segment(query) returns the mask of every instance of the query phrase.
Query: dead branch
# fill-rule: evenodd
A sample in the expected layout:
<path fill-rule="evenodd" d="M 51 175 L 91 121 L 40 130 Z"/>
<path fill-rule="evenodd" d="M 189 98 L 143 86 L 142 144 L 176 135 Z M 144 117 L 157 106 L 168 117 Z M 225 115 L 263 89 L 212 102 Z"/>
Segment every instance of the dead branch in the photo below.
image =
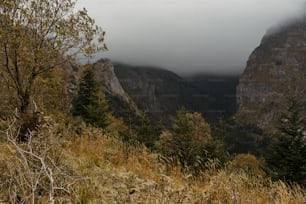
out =
<path fill-rule="evenodd" d="M 49 204 L 53 204 L 55 201 L 60 199 L 59 195 L 70 195 L 70 190 L 72 187 L 78 180 L 68 175 L 62 170 L 60 166 L 57 166 L 50 155 L 50 150 L 53 145 L 48 143 L 49 140 L 44 137 L 34 136 L 30 131 L 27 143 L 19 143 L 15 136 L 13 130 L 17 120 L 15 118 L 6 131 L 6 135 L 8 143 L 13 153 L 6 162 L 6 164 L 9 170 L 7 182 L 8 196 L 11 203 L 36 203 L 43 198 L 47 198 Z M 64 192 L 59 194 L 58 192 Z"/>

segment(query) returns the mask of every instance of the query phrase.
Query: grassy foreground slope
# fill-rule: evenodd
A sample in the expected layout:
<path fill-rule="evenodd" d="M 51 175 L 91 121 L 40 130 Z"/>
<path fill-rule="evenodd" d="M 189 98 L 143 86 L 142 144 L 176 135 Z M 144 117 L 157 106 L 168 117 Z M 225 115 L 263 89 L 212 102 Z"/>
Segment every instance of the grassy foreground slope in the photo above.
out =
<path fill-rule="evenodd" d="M 213 161 L 201 177 L 195 178 L 189 175 L 182 174 L 179 166 L 171 166 L 161 163 L 158 154 L 151 153 L 143 146 L 131 146 L 119 141 L 114 130 L 109 133 L 100 129 L 84 126 L 76 133 L 75 126 L 67 125 L 55 125 L 45 128 L 39 133 L 33 133 L 32 140 L 25 144 L 19 144 L 13 141 L 13 130 L 4 133 L 0 145 L 0 203 L 22 202 L 27 203 L 151 203 L 246 203 L 304 204 L 306 200 L 306 191 L 298 186 L 291 187 L 281 182 L 273 182 L 260 176 L 252 176 L 243 172 L 231 171 L 226 168 L 222 170 L 217 170 Z"/>

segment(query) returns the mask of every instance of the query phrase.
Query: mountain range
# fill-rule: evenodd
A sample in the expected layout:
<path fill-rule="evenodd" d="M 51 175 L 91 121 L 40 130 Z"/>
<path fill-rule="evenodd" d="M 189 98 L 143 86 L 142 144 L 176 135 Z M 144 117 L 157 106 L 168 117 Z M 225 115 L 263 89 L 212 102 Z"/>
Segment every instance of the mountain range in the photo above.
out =
<path fill-rule="evenodd" d="M 134 66 L 116 62 L 114 63 L 107 59 L 102 59 L 94 64 L 96 75 L 101 86 L 110 96 L 116 96 L 112 103 L 119 104 L 118 99 L 132 105 L 132 109 L 145 111 L 155 122 L 162 122 L 169 125 L 175 117 L 177 110 L 184 107 L 186 110 L 200 112 L 208 122 L 214 122 L 220 118 L 233 118 L 241 124 L 250 125 L 264 129 L 274 126 L 282 111 L 286 109 L 288 98 L 295 97 L 299 99 L 302 103 L 301 110 L 305 110 L 306 104 L 306 39 L 305 35 L 306 31 L 306 18 L 301 18 L 279 29 L 272 32 L 268 32 L 263 38 L 260 44 L 251 54 L 247 62 L 247 66 L 241 76 L 235 75 L 215 75 L 202 73 L 198 73 L 190 76 L 181 76 L 171 71 L 156 67 L 142 66 Z M 125 111 L 121 106 L 120 111 Z"/>
<path fill-rule="evenodd" d="M 189 111 L 202 113 L 205 119 L 211 122 L 218 120 L 220 118 L 227 118 L 235 112 L 236 96 L 235 92 L 238 82 L 239 76 L 235 76 L 204 74 L 198 74 L 186 77 L 179 76 L 175 73 L 165 69 L 155 67 L 135 66 L 119 63 L 113 63 L 108 59 L 101 59 L 93 65 L 97 80 L 101 87 L 108 96 L 109 102 L 114 105 L 120 112 L 125 111 L 121 103 L 130 104 L 135 111 L 141 110 L 147 113 L 154 122 L 161 122 L 168 126 L 174 119 L 178 110 L 184 108 Z"/>

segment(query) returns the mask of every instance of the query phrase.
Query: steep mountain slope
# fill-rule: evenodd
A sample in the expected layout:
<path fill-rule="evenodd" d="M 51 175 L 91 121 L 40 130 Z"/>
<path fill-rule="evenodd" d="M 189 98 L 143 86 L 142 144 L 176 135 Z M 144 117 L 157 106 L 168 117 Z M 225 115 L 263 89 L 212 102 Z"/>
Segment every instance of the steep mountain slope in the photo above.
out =
<path fill-rule="evenodd" d="M 93 70 L 95 74 L 97 81 L 101 86 L 102 89 L 109 94 L 116 96 L 120 98 L 124 101 L 128 103 L 132 103 L 128 95 L 124 90 L 121 85 L 116 75 L 115 74 L 113 65 L 111 60 L 107 59 L 101 59 L 94 63 L 93 66 Z"/>
<path fill-rule="evenodd" d="M 280 112 L 284 109 L 287 103 L 287 98 L 294 96 L 300 99 L 301 101 L 306 102 L 306 27 L 306 19 L 303 18 L 281 28 L 276 29 L 263 37 L 260 46 L 256 48 L 250 56 L 245 70 L 240 79 L 237 89 L 237 97 L 238 109 L 236 118 L 241 122 L 253 124 L 265 129 L 273 125 L 279 116 Z"/>
<path fill-rule="evenodd" d="M 95 74 L 96 79 L 99 84 L 104 92 L 107 100 L 109 104 L 109 108 L 116 117 L 135 117 L 139 112 L 138 108 L 134 101 L 122 87 L 114 71 L 114 67 L 112 61 L 109 59 L 101 59 L 93 64 L 93 70 Z"/>
<path fill-rule="evenodd" d="M 176 110 L 185 105 L 187 100 L 191 97 L 193 88 L 184 82 L 181 77 L 169 71 L 150 67 L 134 67 L 126 65 L 120 64 L 115 64 L 115 72 L 119 80 L 123 87 L 135 102 L 139 108 L 149 113 L 155 120 L 155 121 L 162 120 L 165 122 L 171 121 L 174 118 Z"/>
<path fill-rule="evenodd" d="M 220 117 L 226 117 L 233 113 L 235 108 L 235 88 L 238 82 L 238 77 L 234 76 L 219 76 L 200 74 L 184 78 L 179 76 L 172 72 L 160 68 L 144 67 L 135 67 L 127 65 L 115 63 L 115 72 L 124 89 L 141 109 L 146 111 L 157 121 L 161 120 L 167 123 L 171 122 L 175 116 L 178 109 L 184 106 L 187 110 L 201 112 L 206 119 L 210 121 L 214 121 Z"/>

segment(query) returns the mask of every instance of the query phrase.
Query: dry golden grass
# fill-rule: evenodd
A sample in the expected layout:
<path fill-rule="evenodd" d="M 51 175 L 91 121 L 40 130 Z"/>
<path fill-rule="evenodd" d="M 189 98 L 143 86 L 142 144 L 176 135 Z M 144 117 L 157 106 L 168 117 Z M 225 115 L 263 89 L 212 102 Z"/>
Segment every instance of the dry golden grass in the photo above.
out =
<path fill-rule="evenodd" d="M 306 191 L 298 186 L 290 187 L 282 182 L 273 182 L 267 179 L 261 177 L 250 176 L 245 173 L 238 173 L 233 171 L 221 170 L 217 170 L 213 166 L 199 178 L 195 178 L 189 175 L 183 175 L 179 166 L 167 167 L 159 161 L 157 154 L 150 153 L 146 148 L 140 145 L 136 147 L 126 145 L 114 136 L 99 129 L 86 127 L 82 131 L 81 136 L 76 136 L 70 131 L 62 132 L 60 138 L 54 134 L 53 137 L 60 143 L 56 147 L 61 154 L 59 165 L 66 169 L 75 178 L 82 178 L 75 182 L 73 190 L 70 195 L 69 202 L 76 203 L 151 203 L 155 204 L 164 203 L 201 203 L 205 204 L 220 203 L 242 203 L 259 204 L 263 203 L 288 204 L 304 204 L 306 201 Z M 9 145 L 5 142 L 0 145 L 0 162 L 4 161 L 13 152 L 9 150 Z M 5 169 L 0 163 L 0 169 L 5 172 Z M 0 202 L 4 195 L 0 193 Z M 65 203 L 63 200 L 58 203 Z"/>

